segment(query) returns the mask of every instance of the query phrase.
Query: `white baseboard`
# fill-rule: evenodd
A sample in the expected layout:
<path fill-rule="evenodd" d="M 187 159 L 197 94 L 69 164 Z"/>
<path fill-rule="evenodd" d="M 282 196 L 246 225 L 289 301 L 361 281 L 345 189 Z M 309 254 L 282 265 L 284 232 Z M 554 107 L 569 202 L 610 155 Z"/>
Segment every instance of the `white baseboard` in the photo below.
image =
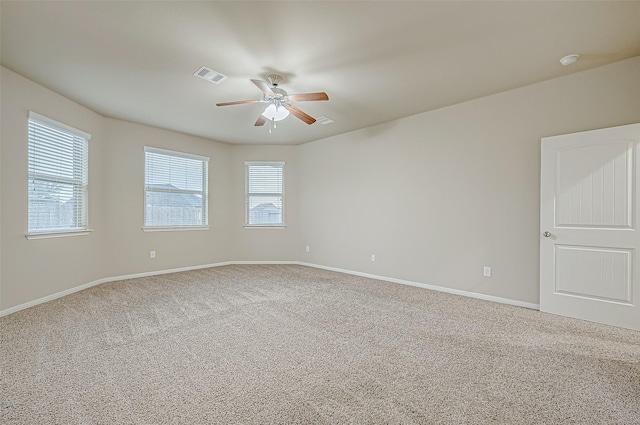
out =
<path fill-rule="evenodd" d="M 72 288 L 59 292 L 25 303 L 6 309 L 0 311 L 0 317 L 11 314 L 24 309 L 63 297 L 82 290 L 104 283 L 115 281 L 139 278 L 144 277 L 165 274 L 187 271 L 206 268 L 216 267 L 233 264 L 233 262 L 223 262 L 211 264 L 171 269 L 138 273 L 111 277 L 103 278 Z"/>
<path fill-rule="evenodd" d="M 151 276 L 165 274 L 231 265 L 267 265 L 271 264 L 288 265 L 298 265 L 327 270 L 379 280 L 418 287 L 431 290 L 459 295 L 532 309 L 539 310 L 539 305 L 525 302 L 449 288 L 417 282 L 376 275 L 349 270 L 298 261 L 227 261 L 218 263 L 146 272 L 103 278 L 72 288 L 12 307 L 4 310 L 0 310 L 0 317 L 8 315 L 27 308 L 60 298 L 103 283 Z"/>
<path fill-rule="evenodd" d="M 309 263 L 299 262 L 297 264 L 310 267 L 328 270 L 353 275 L 400 284 L 413 286 L 431 290 L 453 294 L 495 302 L 522 307 L 530 309 L 539 310 L 539 304 L 528 303 L 526 302 L 466 291 L 417 282 L 394 278 L 376 275 L 354 271 L 332 267 Z"/>
<path fill-rule="evenodd" d="M 228 265 L 235 264 L 235 262 L 228 261 L 226 262 L 222 262 L 203 265 L 192 266 L 154 271 L 137 273 L 133 274 L 125 275 L 118 276 L 101 279 L 101 283 L 131 279 L 166 274 L 188 271 L 209 268 L 224 266 Z"/>
<path fill-rule="evenodd" d="M 229 264 L 238 265 L 300 265 L 301 263 L 297 261 L 230 261 Z"/>
<path fill-rule="evenodd" d="M 24 309 L 31 307 L 66 296 L 71 294 L 97 285 L 109 281 L 104 279 L 100 279 L 95 281 L 94 281 L 50 295 L 25 303 L 6 309 L 0 311 L 0 317 L 11 314 Z"/>

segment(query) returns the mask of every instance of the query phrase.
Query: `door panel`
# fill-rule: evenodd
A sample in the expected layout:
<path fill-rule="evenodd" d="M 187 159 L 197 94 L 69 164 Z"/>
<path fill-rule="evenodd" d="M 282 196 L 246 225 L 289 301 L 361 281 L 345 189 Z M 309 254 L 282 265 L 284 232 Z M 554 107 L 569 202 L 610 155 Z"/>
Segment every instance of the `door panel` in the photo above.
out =
<path fill-rule="evenodd" d="M 602 227 L 631 227 L 632 185 L 633 144 L 627 142 L 615 143 L 608 144 L 571 147 L 557 151 L 556 173 L 557 177 L 556 194 L 557 203 L 556 226 Z"/>
<path fill-rule="evenodd" d="M 579 246 L 555 245 L 555 256 L 556 269 L 555 278 L 555 293 L 578 296 L 627 304 L 631 304 L 632 250 L 626 250 Z"/>
<path fill-rule="evenodd" d="M 540 304 L 541 311 L 569 316 L 632 329 L 640 330 L 640 234 L 637 229 L 640 219 L 638 152 L 640 137 L 640 124 L 625 126 L 546 138 L 542 139 L 541 189 Z"/>

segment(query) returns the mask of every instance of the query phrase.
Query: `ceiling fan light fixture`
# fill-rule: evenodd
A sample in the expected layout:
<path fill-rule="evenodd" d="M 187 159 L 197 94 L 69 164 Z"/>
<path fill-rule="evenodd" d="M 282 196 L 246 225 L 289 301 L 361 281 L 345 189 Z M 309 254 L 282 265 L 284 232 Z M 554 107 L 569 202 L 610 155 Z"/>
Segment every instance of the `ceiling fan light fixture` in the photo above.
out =
<path fill-rule="evenodd" d="M 279 121 L 283 120 L 289 116 L 289 111 L 282 106 L 278 107 L 274 104 L 270 104 L 261 115 L 270 120 L 275 121 Z"/>

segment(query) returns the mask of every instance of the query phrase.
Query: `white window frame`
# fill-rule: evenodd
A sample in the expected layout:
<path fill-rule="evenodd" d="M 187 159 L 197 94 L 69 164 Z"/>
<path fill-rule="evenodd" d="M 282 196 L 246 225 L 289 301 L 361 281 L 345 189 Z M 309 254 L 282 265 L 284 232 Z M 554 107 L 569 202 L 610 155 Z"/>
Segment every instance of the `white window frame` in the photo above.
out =
<path fill-rule="evenodd" d="M 74 214 L 75 220 L 75 225 L 67 228 L 31 229 L 30 216 L 31 205 L 27 195 L 27 231 L 25 235 L 26 239 L 35 239 L 87 235 L 93 230 L 89 228 L 89 182 L 88 178 L 89 158 L 89 142 L 91 134 L 62 123 L 30 110 L 28 118 L 28 181 L 35 180 L 46 182 L 61 183 L 74 186 L 80 195 L 80 215 Z M 46 173 L 46 170 L 37 171 L 32 168 L 38 168 L 37 164 L 32 164 L 31 152 L 42 147 L 43 141 L 39 141 L 38 146 L 34 145 L 37 135 L 32 133 L 31 125 L 49 128 L 81 140 L 83 144 L 83 153 L 81 161 L 77 162 L 75 158 L 61 157 L 60 160 L 72 161 L 74 178 L 67 178 Z M 55 145 L 48 145 L 54 149 Z"/>
<path fill-rule="evenodd" d="M 143 225 L 142 230 L 146 232 L 151 231 L 173 231 L 196 230 L 209 230 L 208 219 L 208 205 L 209 201 L 208 184 L 208 169 L 209 157 L 193 154 L 157 148 L 148 146 L 144 146 L 144 169 L 143 200 L 144 204 L 143 213 Z M 202 197 L 202 204 L 203 224 L 193 225 L 147 225 L 146 221 L 147 213 L 147 168 L 146 163 L 147 153 L 153 153 L 167 156 L 185 158 L 203 162 L 202 188 L 202 192 L 190 190 L 176 190 L 171 192 L 189 194 L 194 194 L 199 193 Z M 164 190 L 156 189 L 152 192 L 161 192 Z"/>
<path fill-rule="evenodd" d="M 283 229 L 286 227 L 285 214 L 285 161 L 245 161 L 245 223 L 244 228 L 249 229 Z M 282 192 L 278 193 L 265 193 L 263 192 L 249 193 L 249 168 L 256 165 L 265 166 L 263 165 L 280 166 L 282 169 Z M 250 199 L 254 196 L 279 196 L 282 200 L 282 219 L 281 223 L 265 224 L 250 224 Z"/>

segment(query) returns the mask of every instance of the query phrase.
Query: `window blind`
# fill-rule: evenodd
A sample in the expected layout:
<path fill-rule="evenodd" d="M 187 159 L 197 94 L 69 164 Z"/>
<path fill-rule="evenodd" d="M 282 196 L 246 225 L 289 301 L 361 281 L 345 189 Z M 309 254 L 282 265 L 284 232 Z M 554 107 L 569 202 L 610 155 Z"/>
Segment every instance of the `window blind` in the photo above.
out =
<path fill-rule="evenodd" d="M 284 182 L 283 178 L 285 162 L 246 162 L 246 224 L 254 226 L 284 226 Z"/>
<path fill-rule="evenodd" d="M 145 146 L 145 211 L 144 226 L 149 227 L 179 227 L 204 226 L 208 225 L 207 197 L 208 175 L 208 164 L 209 158 L 190 154 L 165 150 Z"/>
<path fill-rule="evenodd" d="M 88 226 L 88 143 L 91 135 L 30 111 L 28 122 L 28 233 L 41 233 L 86 230 Z"/>

